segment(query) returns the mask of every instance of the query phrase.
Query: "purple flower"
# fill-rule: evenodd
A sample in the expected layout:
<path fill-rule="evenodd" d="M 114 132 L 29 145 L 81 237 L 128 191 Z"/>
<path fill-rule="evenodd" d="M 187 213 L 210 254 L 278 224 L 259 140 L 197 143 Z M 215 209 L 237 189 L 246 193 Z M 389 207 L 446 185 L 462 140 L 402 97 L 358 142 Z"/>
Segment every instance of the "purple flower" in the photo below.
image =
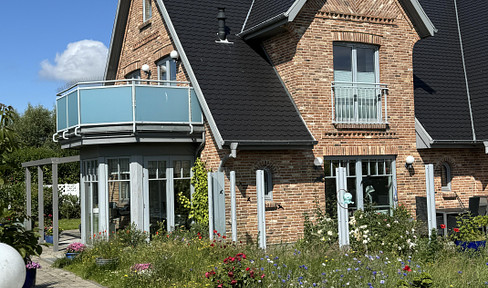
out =
<path fill-rule="evenodd" d="M 26 264 L 26 268 L 29 269 L 38 269 L 42 268 L 40 264 L 36 262 L 32 262 L 30 261 Z"/>
<path fill-rule="evenodd" d="M 67 248 L 67 252 L 70 253 L 79 253 L 84 251 L 86 247 L 85 245 L 79 242 L 72 242 Z"/>

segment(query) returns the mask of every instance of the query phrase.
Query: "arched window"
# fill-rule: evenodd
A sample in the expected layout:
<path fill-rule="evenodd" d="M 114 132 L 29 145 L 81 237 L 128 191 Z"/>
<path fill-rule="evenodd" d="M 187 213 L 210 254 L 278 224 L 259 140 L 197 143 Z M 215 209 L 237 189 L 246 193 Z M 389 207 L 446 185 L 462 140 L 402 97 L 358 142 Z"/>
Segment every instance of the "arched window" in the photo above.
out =
<path fill-rule="evenodd" d="M 176 64 L 174 60 L 169 56 L 162 58 L 161 60 L 157 62 L 158 72 L 158 80 L 163 81 L 176 81 Z M 162 85 L 176 85 L 176 83 L 168 82 L 163 82 Z"/>
<path fill-rule="evenodd" d="M 265 200 L 270 201 L 272 201 L 273 184 L 272 177 L 272 170 L 268 168 L 265 168 L 263 169 L 264 173 L 264 184 Z"/>
<path fill-rule="evenodd" d="M 451 191 L 451 170 L 450 166 L 447 162 L 443 162 L 441 166 L 441 190 L 446 191 Z"/>

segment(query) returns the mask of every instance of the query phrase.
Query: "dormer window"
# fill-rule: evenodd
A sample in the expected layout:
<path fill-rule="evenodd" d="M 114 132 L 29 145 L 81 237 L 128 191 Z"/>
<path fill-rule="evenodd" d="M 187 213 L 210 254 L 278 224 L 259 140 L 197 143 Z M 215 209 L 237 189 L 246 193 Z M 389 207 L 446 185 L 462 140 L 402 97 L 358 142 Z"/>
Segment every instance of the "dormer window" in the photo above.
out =
<path fill-rule="evenodd" d="M 143 0 L 143 21 L 145 22 L 151 19 L 152 15 L 152 13 L 151 0 Z"/>
<path fill-rule="evenodd" d="M 162 85 L 175 85 L 175 83 L 169 82 L 166 81 L 176 81 L 176 64 L 174 60 L 171 57 L 167 56 L 157 62 L 158 72 L 158 80 L 161 81 L 165 81 L 167 82 L 162 82 Z"/>

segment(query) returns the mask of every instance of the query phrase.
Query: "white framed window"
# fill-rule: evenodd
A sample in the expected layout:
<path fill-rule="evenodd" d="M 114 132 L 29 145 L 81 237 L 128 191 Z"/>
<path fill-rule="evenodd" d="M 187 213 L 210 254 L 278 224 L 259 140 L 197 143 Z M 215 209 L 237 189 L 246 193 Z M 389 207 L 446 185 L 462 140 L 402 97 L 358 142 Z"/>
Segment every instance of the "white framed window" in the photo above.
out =
<path fill-rule="evenodd" d="M 109 197 L 109 202 L 114 203 L 112 206 L 120 207 L 128 204 L 130 200 L 130 158 L 115 158 L 113 159 L 108 159 L 108 175 Z"/>
<path fill-rule="evenodd" d="M 451 174 L 451 169 L 449 163 L 445 162 L 441 164 L 441 190 L 444 191 L 451 191 L 451 179 L 452 181 Z"/>
<path fill-rule="evenodd" d="M 128 73 L 125 77 L 126 79 L 130 79 L 139 80 L 137 81 L 133 81 L 134 84 L 140 84 L 141 75 L 141 71 L 139 70 L 133 70 L 135 71 Z"/>
<path fill-rule="evenodd" d="M 85 210 L 82 212 L 86 214 L 84 215 L 85 223 L 85 232 L 86 238 L 92 240 L 92 235 L 99 233 L 99 227 L 100 221 L 99 217 L 100 213 L 99 201 L 98 182 L 99 177 L 98 168 L 98 160 L 83 160 L 82 163 L 82 176 L 83 186 L 85 198 Z"/>
<path fill-rule="evenodd" d="M 145 22 L 151 19 L 152 17 L 152 11 L 151 0 L 143 0 L 143 22 Z"/>
<path fill-rule="evenodd" d="M 335 168 L 342 167 L 346 168 L 347 186 L 348 192 L 352 194 L 354 203 L 349 205 L 349 209 L 353 211 L 369 205 L 374 209 L 380 212 L 389 213 L 394 205 L 394 199 L 396 175 L 395 160 L 394 156 L 359 156 L 357 157 L 326 157 L 324 161 L 326 204 L 326 210 L 332 214 L 336 213 L 337 201 Z"/>
<path fill-rule="evenodd" d="M 176 63 L 171 57 L 167 56 L 157 62 L 158 76 L 158 80 L 161 81 L 176 81 Z M 174 85 L 177 83 L 166 82 L 161 85 Z"/>
<path fill-rule="evenodd" d="M 334 121 L 342 123 L 377 123 L 383 121 L 382 114 L 382 97 L 386 91 L 386 85 L 379 83 L 379 51 L 378 46 L 355 43 L 351 43 L 335 42 L 333 48 L 334 81 L 332 86 L 333 90 L 334 112 Z"/>
<path fill-rule="evenodd" d="M 269 168 L 265 168 L 263 169 L 264 173 L 264 188 L 265 200 L 268 201 L 272 201 L 273 199 L 273 174 L 271 169 Z"/>

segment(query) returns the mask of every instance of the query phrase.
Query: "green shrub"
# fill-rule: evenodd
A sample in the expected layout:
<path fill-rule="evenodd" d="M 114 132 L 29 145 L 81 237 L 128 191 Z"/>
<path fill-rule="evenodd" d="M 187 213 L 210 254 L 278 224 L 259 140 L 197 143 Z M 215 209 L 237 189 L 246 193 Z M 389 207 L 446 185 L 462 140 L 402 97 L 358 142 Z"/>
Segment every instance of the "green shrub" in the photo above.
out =
<path fill-rule="evenodd" d="M 191 200 L 189 199 L 181 192 L 178 194 L 179 200 L 185 208 L 189 209 L 189 218 L 194 220 L 201 225 L 208 225 L 209 218 L 208 213 L 208 188 L 207 171 L 205 167 L 205 163 L 200 160 L 200 158 L 197 158 L 192 169 L 193 175 L 191 179 L 191 183 L 194 187 L 194 192 Z"/>
<path fill-rule="evenodd" d="M 337 242 L 338 238 L 338 230 L 337 219 L 332 218 L 329 214 L 323 211 L 320 207 L 317 198 L 315 201 L 314 213 L 312 217 L 306 213 L 304 215 L 304 235 L 303 244 L 312 247 L 318 245 L 323 247 L 327 247 Z"/>

